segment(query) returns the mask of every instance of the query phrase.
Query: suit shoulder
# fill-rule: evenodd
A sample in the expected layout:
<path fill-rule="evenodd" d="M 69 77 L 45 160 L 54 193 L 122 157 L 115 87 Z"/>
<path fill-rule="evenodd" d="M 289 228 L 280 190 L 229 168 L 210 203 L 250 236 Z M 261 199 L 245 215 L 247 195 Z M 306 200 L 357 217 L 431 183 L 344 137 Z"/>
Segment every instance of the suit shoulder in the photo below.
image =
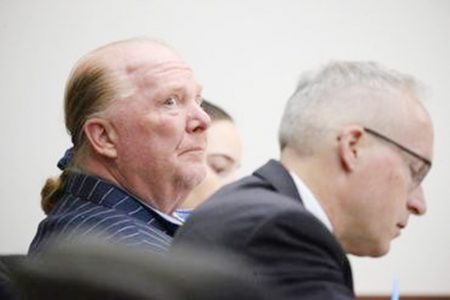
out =
<path fill-rule="evenodd" d="M 300 199 L 293 198 L 283 195 L 278 191 L 269 183 L 255 176 L 249 176 L 245 178 L 224 187 L 214 194 L 200 209 L 217 209 L 214 207 L 218 206 L 222 208 L 228 207 L 237 209 L 241 209 L 246 207 L 263 206 L 279 207 L 288 206 L 302 206 L 300 200 Z"/>

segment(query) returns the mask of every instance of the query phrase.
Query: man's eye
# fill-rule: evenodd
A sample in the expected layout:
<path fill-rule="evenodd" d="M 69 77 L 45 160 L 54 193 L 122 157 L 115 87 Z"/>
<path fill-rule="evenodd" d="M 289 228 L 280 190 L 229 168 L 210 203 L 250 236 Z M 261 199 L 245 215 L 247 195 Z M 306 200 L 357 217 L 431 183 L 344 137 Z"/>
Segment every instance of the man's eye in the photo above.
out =
<path fill-rule="evenodd" d="M 167 98 L 164 103 L 166 106 L 173 107 L 178 105 L 179 100 L 177 96 L 172 96 L 168 98 Z"/>

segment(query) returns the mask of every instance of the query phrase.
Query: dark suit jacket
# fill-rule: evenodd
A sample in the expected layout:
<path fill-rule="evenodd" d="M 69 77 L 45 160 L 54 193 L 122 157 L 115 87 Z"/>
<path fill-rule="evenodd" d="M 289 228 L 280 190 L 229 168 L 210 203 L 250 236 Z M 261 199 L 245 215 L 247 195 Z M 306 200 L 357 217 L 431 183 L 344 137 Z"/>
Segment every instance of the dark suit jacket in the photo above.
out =
<path fill-rule="evenodd" d="M 266 287 L 273 293 L 272 299 L 354 299 L 352 277 L 349 262 L 342 248 L 330 231 L 316 218 L 304 208 L 296 187 L 289 173 L 279 162 L 272 160 L 251 175 L 223 188 L 197 209 L 177 233 L 174 240 L 172 252 L 186 243 L 192 246 L 205 247 L 211 251 L 225 251 L 240 255 L 253 265 L 253 273 L 258 283 Z"/>

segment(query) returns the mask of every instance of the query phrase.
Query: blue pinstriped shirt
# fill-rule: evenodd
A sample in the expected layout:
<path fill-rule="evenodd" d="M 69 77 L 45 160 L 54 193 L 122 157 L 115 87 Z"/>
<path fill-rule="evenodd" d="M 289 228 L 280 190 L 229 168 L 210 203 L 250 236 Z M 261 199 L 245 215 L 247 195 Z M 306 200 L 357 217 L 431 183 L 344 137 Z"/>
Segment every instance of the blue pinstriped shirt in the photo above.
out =
<path fill-rule="evenodd" d="M 114 185 L 99 178 L 78 173 L 69 173 L 63 194 L 47 217 L 39 225 L 38 230 L 29 248 L 30 253 L 37 253 L 53 238 L 71 239 L 71 237 L 78 238 L 85 236 L 97 236 L 110 241 L 160 252 L 165 252 L 168 248 L 175 232 L 180 224 L 170 217 L 149 207 L 132 195 Z"/>

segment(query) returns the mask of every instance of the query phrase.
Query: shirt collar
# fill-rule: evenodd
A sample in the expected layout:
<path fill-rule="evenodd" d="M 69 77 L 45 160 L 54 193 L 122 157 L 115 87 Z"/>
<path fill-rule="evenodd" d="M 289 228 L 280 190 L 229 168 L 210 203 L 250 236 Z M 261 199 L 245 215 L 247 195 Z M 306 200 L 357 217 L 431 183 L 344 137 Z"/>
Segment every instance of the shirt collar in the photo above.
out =
<path fill-rule="evenodd" d="M 301 178 L 291 171 L 289 171 L 290 175 L 291 175 L 300 195 L 303 202 L 305 208 L 325 225 L 329 230 L 330 232 L 334 231 L 332 225 L 328 217 L 317 199 L 312 192 L 301 179 Z"/>
<path fill-rule="evenodd" d="M 177 215 L 173 214 L 174 215 L 169 215 L 155 208 L 151 207 L 146 203 L 139 200 L 138 200 L 141 204 L 147 207 L 152 210 L 165 220 L 169 222 L 177 225 L 180 226 L 184 223 L 183 222 Z"/>

